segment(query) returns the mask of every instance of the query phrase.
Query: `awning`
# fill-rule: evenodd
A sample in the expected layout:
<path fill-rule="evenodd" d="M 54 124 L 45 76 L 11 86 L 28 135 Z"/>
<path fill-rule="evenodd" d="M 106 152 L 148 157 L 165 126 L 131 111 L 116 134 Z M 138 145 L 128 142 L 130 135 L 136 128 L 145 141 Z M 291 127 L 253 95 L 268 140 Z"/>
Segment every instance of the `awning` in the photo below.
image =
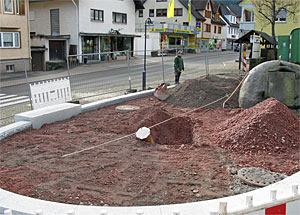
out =
<path fill-rule="evenodd" d="M 125 34 L 119 34 L 103 33 L 88 33 L 80 32 L 80 34 L 79 32 L 80 36 L 102 36 L 117 37 L 141 37 L 141 35 Z"/>
<path fill-rule="evenodd" d="M 269 35 L 267 33 L 254 30 L 251 30 L 251 31 L 241 37 L 234 42 L 237 43 L 250 43 L 250 36 L 255 34 L 256 35 L 260 35 L 261 37 L 261 44 L 264 45 L 270 44 L 271 46 L 273 43 L 273 38 Z"/>

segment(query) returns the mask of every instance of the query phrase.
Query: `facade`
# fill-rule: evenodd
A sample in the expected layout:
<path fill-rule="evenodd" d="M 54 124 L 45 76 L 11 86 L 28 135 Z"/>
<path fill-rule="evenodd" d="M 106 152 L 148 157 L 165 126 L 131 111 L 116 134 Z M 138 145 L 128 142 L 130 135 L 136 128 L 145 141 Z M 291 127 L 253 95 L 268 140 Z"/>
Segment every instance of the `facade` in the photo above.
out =
<path fill-rule="evenodd" d="M 205 19 L 199 14 L 195 11 L 192 4 L 192 15 L 190 23 L 188 20 L 189 11 L 188 13 L 188 1 L 178 0 L 174 0 L 174 17 L 170 18 L 167 18 L 167 14 L 168 6 L 169 2 L 165 0 L 149 0 L 144 2 L 144 9 L 136 11 L 136 33 L 142 36 L 136 39 L 136 43 L 135 50 L 137 51 L 137 54 L 143 54 L 143 52 L 138 52 L 140 50 L 144 50 L 145 30 L 145 22 L 148 17 L 153 21 L 153 25 L 147 27 L 147 55 L 150 55 L 150 50 L 158 50 L 162 48 L 165 50 L 182 49 L 186 51 L 191 50 L 197 49 L 196 40 L 201 37 L 202 28 L 203 22 Z"/>
<path fill-rule="evenodd" d="M 221 18 L 226 24 L 224 27 L 223 33 L 222 50 L 232 50 L 234 47 L 234 43 L 239 37 L 239 25 L 237 21 L 237 16 L 230 8 L 230 7 L 221 3 L 220 5 L 221 9 Z"/>
<path fill-rule="evenodd" d="M 201 36 L 201 45 L 200 43 L 201 48 L 205 49 L 207 48 L 211 50 L 221 50 L 222 46 L 222 29 L 225 24 L 221 19 L 221 13 L 220 9 L 219 4 L 214 2 L 211 0 L 194 0 L 193 6 L 194 5 L 195 6 L 195 10 L 200 14 L 206 19 L 204 23 L 203 24 L 203 30 Z"/>
<path fill-rule="evenodd" d="M 133 50 L 133 44 L 135 33 L 135 9 L 143 6 L 140 1 L 134 0 L 101 0 L 101 2 L 96 0 L 84 0 L 62 1 L 56 0 L 52 1 L 48 0 L 30 0 L 30 29 L 32 40 L 33 48 L 41 49 L 45 48 L 45 60 L 52 62 L 62 62 L 66 61 L 66 55 L 85 54 L 105 52 L 129 50 Z M 99 55 L 90 55 L 86 57 L 91 60 L 101 60 Z M 79 58 L 80 62 L 83 59 Z"/>
<path fill-rule="evenodd" d="M 25 61 L 26 69 L 30 71 L 30 53 L 29 32 L 28 9 L 28 0 L 2 0 L 0 3 L 0 63 L 0 71 L 5 72 L 24 71 L 24 62 L 16 62 L 16 60 L 20 61 Z"/>
<path fill-rule="evenodd" d="M 297 20 L 293 20 L 289 15 L 287 11 L 281 11 L 275 22 L 275 35 L 277 36 L 290 35 L 291 32 L 295 29 L 300 28 L 300 18 L 299 20 L 300 15 L 300 11 L 298 9 L 298 14 L 299 15 L 295 16 L 299 18 Z M 272 35 L 271 24 L 266 25 L 265 23 L 261 22 L 258 21 L 260 20 L 255 20 L 255 30 L 261 31 L 266 33 L 270 35 Z"/>

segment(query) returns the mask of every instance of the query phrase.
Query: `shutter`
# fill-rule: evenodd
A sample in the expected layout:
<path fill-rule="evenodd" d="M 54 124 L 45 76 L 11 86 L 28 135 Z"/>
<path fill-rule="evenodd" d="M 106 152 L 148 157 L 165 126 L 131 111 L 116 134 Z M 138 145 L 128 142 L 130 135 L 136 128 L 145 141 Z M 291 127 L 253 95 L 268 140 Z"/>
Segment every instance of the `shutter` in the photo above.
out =
<path fill-rule="evenodd" d="M 51 29 L 51 35 L 59 35 L 60 33 L 59 17 L 59 9 L 51 9 L 50 12 Z"/>

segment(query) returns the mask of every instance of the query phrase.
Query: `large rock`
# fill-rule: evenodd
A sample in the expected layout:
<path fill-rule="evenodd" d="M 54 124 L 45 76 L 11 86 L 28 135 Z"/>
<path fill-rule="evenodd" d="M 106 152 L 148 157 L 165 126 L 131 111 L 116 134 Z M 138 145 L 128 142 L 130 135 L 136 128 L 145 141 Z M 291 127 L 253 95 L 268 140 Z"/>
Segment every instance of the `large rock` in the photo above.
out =
<path fill-rule="evenodd" d="M 257 66 L 250 71 L 248 76 L 245 80 L 241 87 L 240 91 L 239 100 L 239 106 L 242 108 L 248 108 L 253 106 L 260 102 L 269 97 L 270 88 L 272 87 L 269 82 L 268 72 L 271 71 L 273 72 L 277 70 L 279 72 L 295 73 L 294 94 L 294 106 L 299 108 L 300 102 L 299 88 L 300 84 L 300 66 L 295 64 L 283 61 L 277 60 L 265 62 Z M 281 101 L 281 95 L 277 98 L 273 94 L 272 96 Z"/>

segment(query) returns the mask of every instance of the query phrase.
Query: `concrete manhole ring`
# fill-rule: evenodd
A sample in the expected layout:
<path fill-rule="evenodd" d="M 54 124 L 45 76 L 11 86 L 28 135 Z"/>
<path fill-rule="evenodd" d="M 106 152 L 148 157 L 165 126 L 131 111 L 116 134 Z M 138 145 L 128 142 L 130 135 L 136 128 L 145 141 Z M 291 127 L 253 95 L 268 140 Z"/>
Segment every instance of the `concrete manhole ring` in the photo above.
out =
<path fill-rule="evenodd" d="M 138 110 L 141 108 L 139 106 L 127 105 L 120 105 L 122 106 L 117 106 L 115 109 L 116 112 L 121 113 L 126 113 Z"/>
<path fill-rule="evenodd" d="M 260 168 L 253 167 L 249 167 L 247 168 L 243 168 L 238 171 L 238 176 L 240 180 L 249 185 L 262 187 L 267 186 L 271 184 L 275 183 L 287 177 L 286 175 L 274 172 Z"/>

